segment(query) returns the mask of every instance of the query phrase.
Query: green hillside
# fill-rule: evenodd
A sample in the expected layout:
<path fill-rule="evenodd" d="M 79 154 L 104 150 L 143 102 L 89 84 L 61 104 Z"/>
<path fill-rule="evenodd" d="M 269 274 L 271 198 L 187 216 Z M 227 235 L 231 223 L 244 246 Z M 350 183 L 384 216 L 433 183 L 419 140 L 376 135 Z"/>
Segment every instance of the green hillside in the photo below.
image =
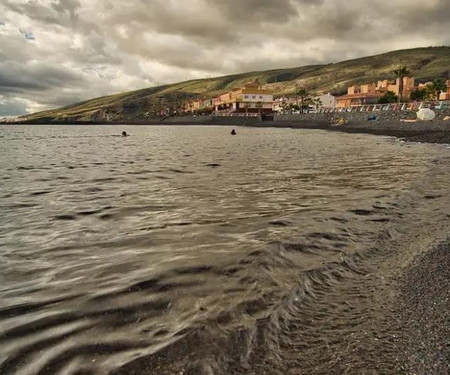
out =
<path fill-rule="evenodd" d="M 211 97 L 250 82 L 257 82 L 265 87 L 273 90 L 276 95 L 288 94 L 294 92 L 296 85 L 305 87 L 312 92 L 330 92 L 336 94 L 343 94 L 349 85 L 367 82 L 373 82 L 381 79 L 394 78 L 392 71 L 400 64 L 406 65 L 413 74 L 417 82 L 425 82 L 438 77 L 447 78 L 450 73 L 450 47 L 429 47 L 395 51 L 379 55 L 355 59 L 334 64 L 307 66 L 296 68 L 251 72 L 214 78 L 193 80 L 97 98 L 65 107 L 24 116 L 25 120 L 42 122 L 61 121 L 103 121 L 126 120 L 143 120 L 153 116 L 160 108 L 169 106 L 176 108 L 189 99 L 199 97 Z"/>

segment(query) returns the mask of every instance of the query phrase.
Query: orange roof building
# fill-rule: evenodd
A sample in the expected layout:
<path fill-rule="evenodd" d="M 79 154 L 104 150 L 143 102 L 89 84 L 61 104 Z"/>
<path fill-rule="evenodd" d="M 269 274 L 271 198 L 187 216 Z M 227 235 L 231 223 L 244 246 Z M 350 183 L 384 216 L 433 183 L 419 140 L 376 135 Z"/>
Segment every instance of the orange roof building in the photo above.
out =
<path fill-rule="evenodd" d="M 392 92 L 399 97 L 399 88 L 400 78 L 397 78 L 395 82 L 390 82 L 392 81 L 386 80 L 378 81 L 377 87 L 377 91 L 384 93 L 388 91 Z M 403 90 L 402 99 L 409 99 L 412 92 L 416 89 L 414 77 L 403 77 Z"/>
<path fill-rule="evenodd" d="M 336 98 L 336 108 L 348 108 L 353 106 L 357 106 L 370 104 L 374 104 L 378 103 L 379 99 L 385 94 L 377 92 L 375 83 L 358 86 L 356 85 L 348 87 L 347 94 Z"/>
<path fill-rule="evenodd" d="M 377 104 L 380 98 L 387 92 L 392 92 L 399 97 L 399 86 L 400 80 L 398 77 L 394 83 L 388 80 L 381 80 L 377 83 L 365 84 L 358 86 L 356 85 L 348 87 L 347 94 L 337 98 L 336 108 L 348 108 L 354 106 Z M 403 77 L 403 91 L 402 99 L 409 99 L 410 95 L 415 89 L 415 81 L 413 77 Z"/>
<path fill-rule="evenodd" d="M 272 112 L 273 98 L 273 92 L 269 90 L 265 90 L 261 86 L 254 84 L 249 84 L 241 88 L 236 88 L 219 96 L 213 100 L 215 111 L 219 112 L 242 113 L 265 113 Z"/>

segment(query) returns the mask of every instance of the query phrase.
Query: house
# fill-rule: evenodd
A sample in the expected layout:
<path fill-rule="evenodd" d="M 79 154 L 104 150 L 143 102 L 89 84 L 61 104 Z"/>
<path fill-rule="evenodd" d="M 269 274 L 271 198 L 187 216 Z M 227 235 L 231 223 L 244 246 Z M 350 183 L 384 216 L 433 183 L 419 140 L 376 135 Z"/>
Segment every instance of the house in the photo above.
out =
<path fill-rule="evenodd" d="M 212 110 L 213 106 L 212 103 L 212 99 L 210 98 L 208 99 L 204 99 L 201 104 L 201 109 L 206 110 Z"/>
<path fill-rule="evenodd" d="M 336 108 L 349 108 L 353 106 L 357 106 L 371 104 L 376 104 L 383 95 L 383 93 L 378 92 L 376 84 L 372 83 L 359 86 L 356 85 L 348 87 L 347 94 L 336 98 Z"/>
<path fill-rule="evenodd" d="M 193 100 L 186 103 L 185 104 L 183 108 L 183 111 L 192 113 L 198 110 L 200 106 L 200 100 Z"/>
<path fill-rule="evenodd" d="M 320 102 L 319 106 L 318 104 L 318 109 L 335 109 L 336 105 L 336 97 L 330 94 L 331 93 L 326 93 L 328 94 L 321 95 L 314 98 L 316 100 Z"/>
<path fill-rule="evenodd" d="M 380 98 L 387 92 L 391 92 L 400 97 L 400 77 L 395 80 L 397 81 L 381 80 L 376 83 L 366 84 L 358 86 L 357 85 L 348 87 L 347 94 L 337 98 L 336 108 L 348 108 L 355 106 L 377 104 Z M 403 86 L 401 98 L 405 100 L 409 99 L 412 92 L 416 89 L 414 77 L 403 77 Z"/>
<path fill-rule="evenodd" d="M 215 112 L 244 113 L 267 113 L 272 112 L 273 98 L 273 92 L 269 90 L 265 90 L 261 86 L 254 84 L 249 84 L 241 88 L 236 88 L 219 96 L 213 100 L 214 108 Z"/>
<path fill-rule="evenodd" d="M 377 91 L 384 94 L 388 91 L 392 92 L 400 98 L 399 90 L 400 78 L 397 78 L 395 83 L 388 80 L 378 81 L 377 87 Z M 414 77 L 403 77 L 403 88 L 401 97 L 405 100 L 410 98 L 412 92 L 416 89 Z"/>
<path fill-rule="evenodd" d="M 191 113 L 211 111 L 213 107 L 212 100 L 213 99 L 209 99 L 201 98 L 196 100 L 195 100 L 185 103 L 183 110 L 185 112 Z"/>
<path fill-rule="evenodd" d="M 283 96 L 278 98 L 274 99 L 273 103 L 272 108 L 274 112 L 281 113 L 285 112 L 290 105 L 298 105 L 298 101 L 297 99 L 293 97 Z"/>

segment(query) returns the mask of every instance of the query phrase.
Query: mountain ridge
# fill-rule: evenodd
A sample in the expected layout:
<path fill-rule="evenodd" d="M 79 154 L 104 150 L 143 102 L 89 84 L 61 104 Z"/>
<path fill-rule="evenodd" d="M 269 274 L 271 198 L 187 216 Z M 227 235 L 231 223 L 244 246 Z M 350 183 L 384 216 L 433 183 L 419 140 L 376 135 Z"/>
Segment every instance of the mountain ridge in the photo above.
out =
<path fill-rule="evenodd" d="M 248 83 L 258 83 L 266 88 L 273 90 L 275 95 L 288 95 L 294 92 L 297 86 L 305 87 L 312 92 L 330 92 L 334 94 L 343 94 L 349 85 L 373 82 L 382 79 L 394 79 L 393 70 L 400 64 L 406 65 L 418 82 L 424 82 L 436 78 L 447 78 L 450 74 L 450 46 L 405 49 L 328 64 L 308 65 L 299 67 L 248 72 L 210 78 L 197 79 L 141 89 L 91 99 L 59 108 L 35 113 L 23 116 L 21 120 L 33 122 L 103 122 L 144 120 L 153 117 L 163 107 L 180 107 L 185 101 L 199 97 L 211 97 Z"/>

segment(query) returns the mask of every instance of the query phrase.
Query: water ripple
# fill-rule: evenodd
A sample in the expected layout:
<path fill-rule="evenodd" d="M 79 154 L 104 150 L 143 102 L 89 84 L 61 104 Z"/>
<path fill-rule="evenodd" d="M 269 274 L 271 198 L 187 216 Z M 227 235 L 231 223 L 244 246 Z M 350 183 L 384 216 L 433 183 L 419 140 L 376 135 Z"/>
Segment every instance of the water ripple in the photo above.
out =
<path fill-rule="evenodd" d="M 238 136 L 229 138 L 229 129 L 218 127 L 129 127 L 134 141 L 123 140 L 117 127 L 98 126 L 72 127 L 23 126 L 2 128 L 0 153 L 1 177 L 0 288 L 0 374 L 82 374 L 175 373 L 188 363 L 194 373 L 206 374 L 232 360 L 244 363 L 255 349 L 276 355 L 286 322 L 305 308 L 313 308 L 313 300 L 333 284 L 364 272 L 364 263 L 390 250 L 389 243 L 421 222 L 435 223 L 446 219 L 450 159 L 434 146 L 418 145 L 408 148 L 389 140 L 369 136 L 275 129 L 241 129 Z M 433 167 L 433 187 L 425 176 Z M 424 200 L 426 209 L 414 210 Z"/>

